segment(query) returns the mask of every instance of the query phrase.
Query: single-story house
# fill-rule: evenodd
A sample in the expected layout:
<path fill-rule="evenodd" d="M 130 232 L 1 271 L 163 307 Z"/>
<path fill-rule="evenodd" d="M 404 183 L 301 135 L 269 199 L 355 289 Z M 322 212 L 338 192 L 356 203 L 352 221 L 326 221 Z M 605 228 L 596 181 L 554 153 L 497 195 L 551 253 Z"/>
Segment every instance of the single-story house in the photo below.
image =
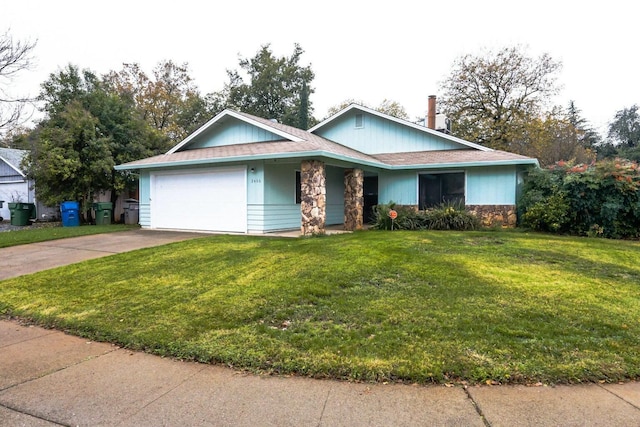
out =
<path fill-rule="evenodd" d="M 430 114 L 429 127 L 393 117 L 354 103 L 307 131 L 255 116 L 231 110 L 223 111 L 164 154 L 116 166 L 117 170 L 137 170 L 140 177 L 140 225 L 144 228 L 198 230 L 249 233 L 262 233 L 299 228 L 303 234 L 322 233 L 326 226 L 343 224 L 346 230 L 360 229 L 374 204 L 393 202 L 422 209 L 448 201 L 458 201 L 488 221 L 500 220 L 504 225 L 515 225 L 515 207 L 518 188 L 525 170 L 538 164 L 536 159 L 488 148 L 434 129 Z"/>
<path fill-rule="evenodd" d="M 55 209 L 44 206 L 36 200 L 34 189 L 33 181 L 28 179 L 22 168 L 22 161 L 29 151 L 25 150 L 5 148 L 0 147 L 0 199 L 4 202 L 0 210 L 0 216 L 5 220 L 10 220 L 10 212 L 8 204 L 13 202 L 32 203 L 36 205 L 37 218 L 42 219 L 44 214 L 47 219 L 59 216 Z"/>
<path fill-rule="evenodd" d="M 21 168 L 21 162 L 28 152 L 23 150 L 4 148 L 0 148 L 0 200 L 4 201 L 0 210 L 0 217 L 6 220 L 10 220 L 10 212 L 8 207 L 8 203 L 17 202 L 34 203 L 35 199 L 35 195 L 32 186 L 32 182 L 28 180 Z"/>

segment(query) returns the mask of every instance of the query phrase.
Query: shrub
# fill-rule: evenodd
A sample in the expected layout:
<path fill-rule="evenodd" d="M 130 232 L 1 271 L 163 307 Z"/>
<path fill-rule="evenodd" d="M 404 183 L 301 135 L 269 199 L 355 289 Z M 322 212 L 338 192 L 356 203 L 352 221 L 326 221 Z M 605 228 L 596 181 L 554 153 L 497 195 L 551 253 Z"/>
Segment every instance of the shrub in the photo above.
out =
<path fill-rule="evenodd" d="M 545 170 L 531 171 L 525 182 L 520 207 L 522 224 L 537 230 L 568 233 L 580 235 L 599 236 L 614 238 L 633 238 L 640 237 L 640 168 L 637 163 L 628 160 L 616 159 L 603 161 L 589 165 L 573 165 L 561 162 Z"/>
<path fill-rule="evenodd" d="M 377 205 L 374 210 L 374 220 L 373 229 L 379 229 L 390 230 L 392 222 L 389 216 L 389 211 L 393 209 L 397 212 L 398 216 L 393 222 L 393 228 L 397 230 L 472 230 L 480 227 L 480 220 L 473 214 L 468 212 L 462 204 L 444 203 L 434 208 L 423 211 L 419 211 L 414 208 L 405 206 L 399 206 L 392 202 L 386 204 Z"/>
<path fill-rule="evenodd" d="M 429 209 L 424 212 L 425 217 L 427 218 L 428 228 L 434 230 L 473 230 L 480 227 L 480 220 L 473 214 L 467 211 L 463 204 L 448 203 L 444 203 L 435 208 Z"/>

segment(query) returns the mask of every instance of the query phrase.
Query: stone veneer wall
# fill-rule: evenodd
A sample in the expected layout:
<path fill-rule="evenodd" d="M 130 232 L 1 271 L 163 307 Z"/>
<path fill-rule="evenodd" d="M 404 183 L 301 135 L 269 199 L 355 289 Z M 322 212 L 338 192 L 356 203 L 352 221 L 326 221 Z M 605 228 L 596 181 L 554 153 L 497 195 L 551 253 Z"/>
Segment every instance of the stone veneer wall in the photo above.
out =
<path fill-rule="evenodd" d="M 344 229 L 348 231 L 360 230 L 363 226 L 364 194 L 363 183 L 364 185 L 364 172 L 360 169 L 346 169 L 344 175 L 344 183 L 345 187 L 344 194 Z"/>
<path fill-rule="evenodd" d="M 314 160 L 304 160 L 301 163 L 301 230 L 302 235 L 317 234 L 323 234 L 325 231 L 326 215 L 326 178 L 325 163 Z"/>
<path fill-rule="evenodd" d="M 510 228 L 516 227 L 517 223 L 517 210 L 515 205 L 467 205 L 466 207 L 468 211 L 474 214 L 481 219 L 482 226 L 488 226 L 486 227 L 499 226 Z"/>

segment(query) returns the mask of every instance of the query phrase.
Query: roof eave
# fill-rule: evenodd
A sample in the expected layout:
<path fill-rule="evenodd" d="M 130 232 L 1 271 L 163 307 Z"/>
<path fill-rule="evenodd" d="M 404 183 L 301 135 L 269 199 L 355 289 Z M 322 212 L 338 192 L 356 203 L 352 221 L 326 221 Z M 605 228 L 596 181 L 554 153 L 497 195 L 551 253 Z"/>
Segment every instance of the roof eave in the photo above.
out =
<path fill-rule="evenodd" d="M 424 164 L 400 165 L 387 165 L 390 170 L 404 170 L 411 169 L 409 170 L 424 169 L 438 169 L 460 167 L 500 166 L 521 165 L 530 165 L 538 167 L 539 164 L 537 159 L 529 158 L 531 159 L 515 159 L 492 161 L 481 161 L 459 162 L 448 162 Z"/>
<path fill-rule="evenodd" d="M 126 164 L 114 166 L 116 170 L 128 170 L 155 169 L 159 168 L 216 164 L 235 162 L 245 162 L 262 160 L 279 159 L 290 159 L 316 157 L 323 157 L 370 167 L 389 170 L 403 170 L 436 169 L 463 167 L 524 165 L 540 166 L 537 159 L 515 159 L 492 161 L 448 162 L 425 164 L 399 165 L 392 165 L 387 163 L 364 160 L 322 150 L 311 151 L 241 156 L 223 157 L 162 162 L 163 163 L 135 164 Z"/>
<path fill-rule="evenodd" d="M 288 159 L 318 157 L 322 157 L 349 162 L 371 167 L 384 168 L 388 166 L 380 162 L 370 161 L 359 159 L 322 150 L 285 153 L 267 154 L 243 156 L 223 157 L 162 162 L 160 163 L 138 164 L 124 164 L 115 166 L 115 170 L 129 170 L 152 169 L 170 167 L 190 166 L 236 162 L 245 162 L 261 160 L 280 159 Z"/>

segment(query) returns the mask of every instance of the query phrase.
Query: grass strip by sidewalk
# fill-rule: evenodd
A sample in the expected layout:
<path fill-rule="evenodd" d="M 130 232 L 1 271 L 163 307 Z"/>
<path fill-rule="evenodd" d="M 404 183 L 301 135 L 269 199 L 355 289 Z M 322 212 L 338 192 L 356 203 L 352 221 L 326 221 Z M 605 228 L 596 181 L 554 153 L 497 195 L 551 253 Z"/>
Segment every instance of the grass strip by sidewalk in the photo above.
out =
<path fill-rule="evenodd" d="M 32 243 L 54 240 L 65 238 L 122 231 L 140 228 L 136 225 L 113 224 L 109 225 L 86 225 L 74 227 L 62 227 L 57 223 L 49 225 L 45 224 L 39 227 L 26 227 L 20 230 L 0 232 L 0 248 Z"/>
<path fill-rule="evenodd" d="M 0 314 L 23 317 L 93 339 L 114 342 L 129 348 L 210 363 L 222 363 L 258 372 L 283 373 L 366 381 L 449 382 L 455 381 L 517 383 L 571 383 L 587 381 L 616 381 L 640 377 L 640 243 L 507 232 L 369 232 L 308 239 L 291 239 L 244 236 L 214 236 L 111 256 L 2 282 L 0 289 Z"/>

